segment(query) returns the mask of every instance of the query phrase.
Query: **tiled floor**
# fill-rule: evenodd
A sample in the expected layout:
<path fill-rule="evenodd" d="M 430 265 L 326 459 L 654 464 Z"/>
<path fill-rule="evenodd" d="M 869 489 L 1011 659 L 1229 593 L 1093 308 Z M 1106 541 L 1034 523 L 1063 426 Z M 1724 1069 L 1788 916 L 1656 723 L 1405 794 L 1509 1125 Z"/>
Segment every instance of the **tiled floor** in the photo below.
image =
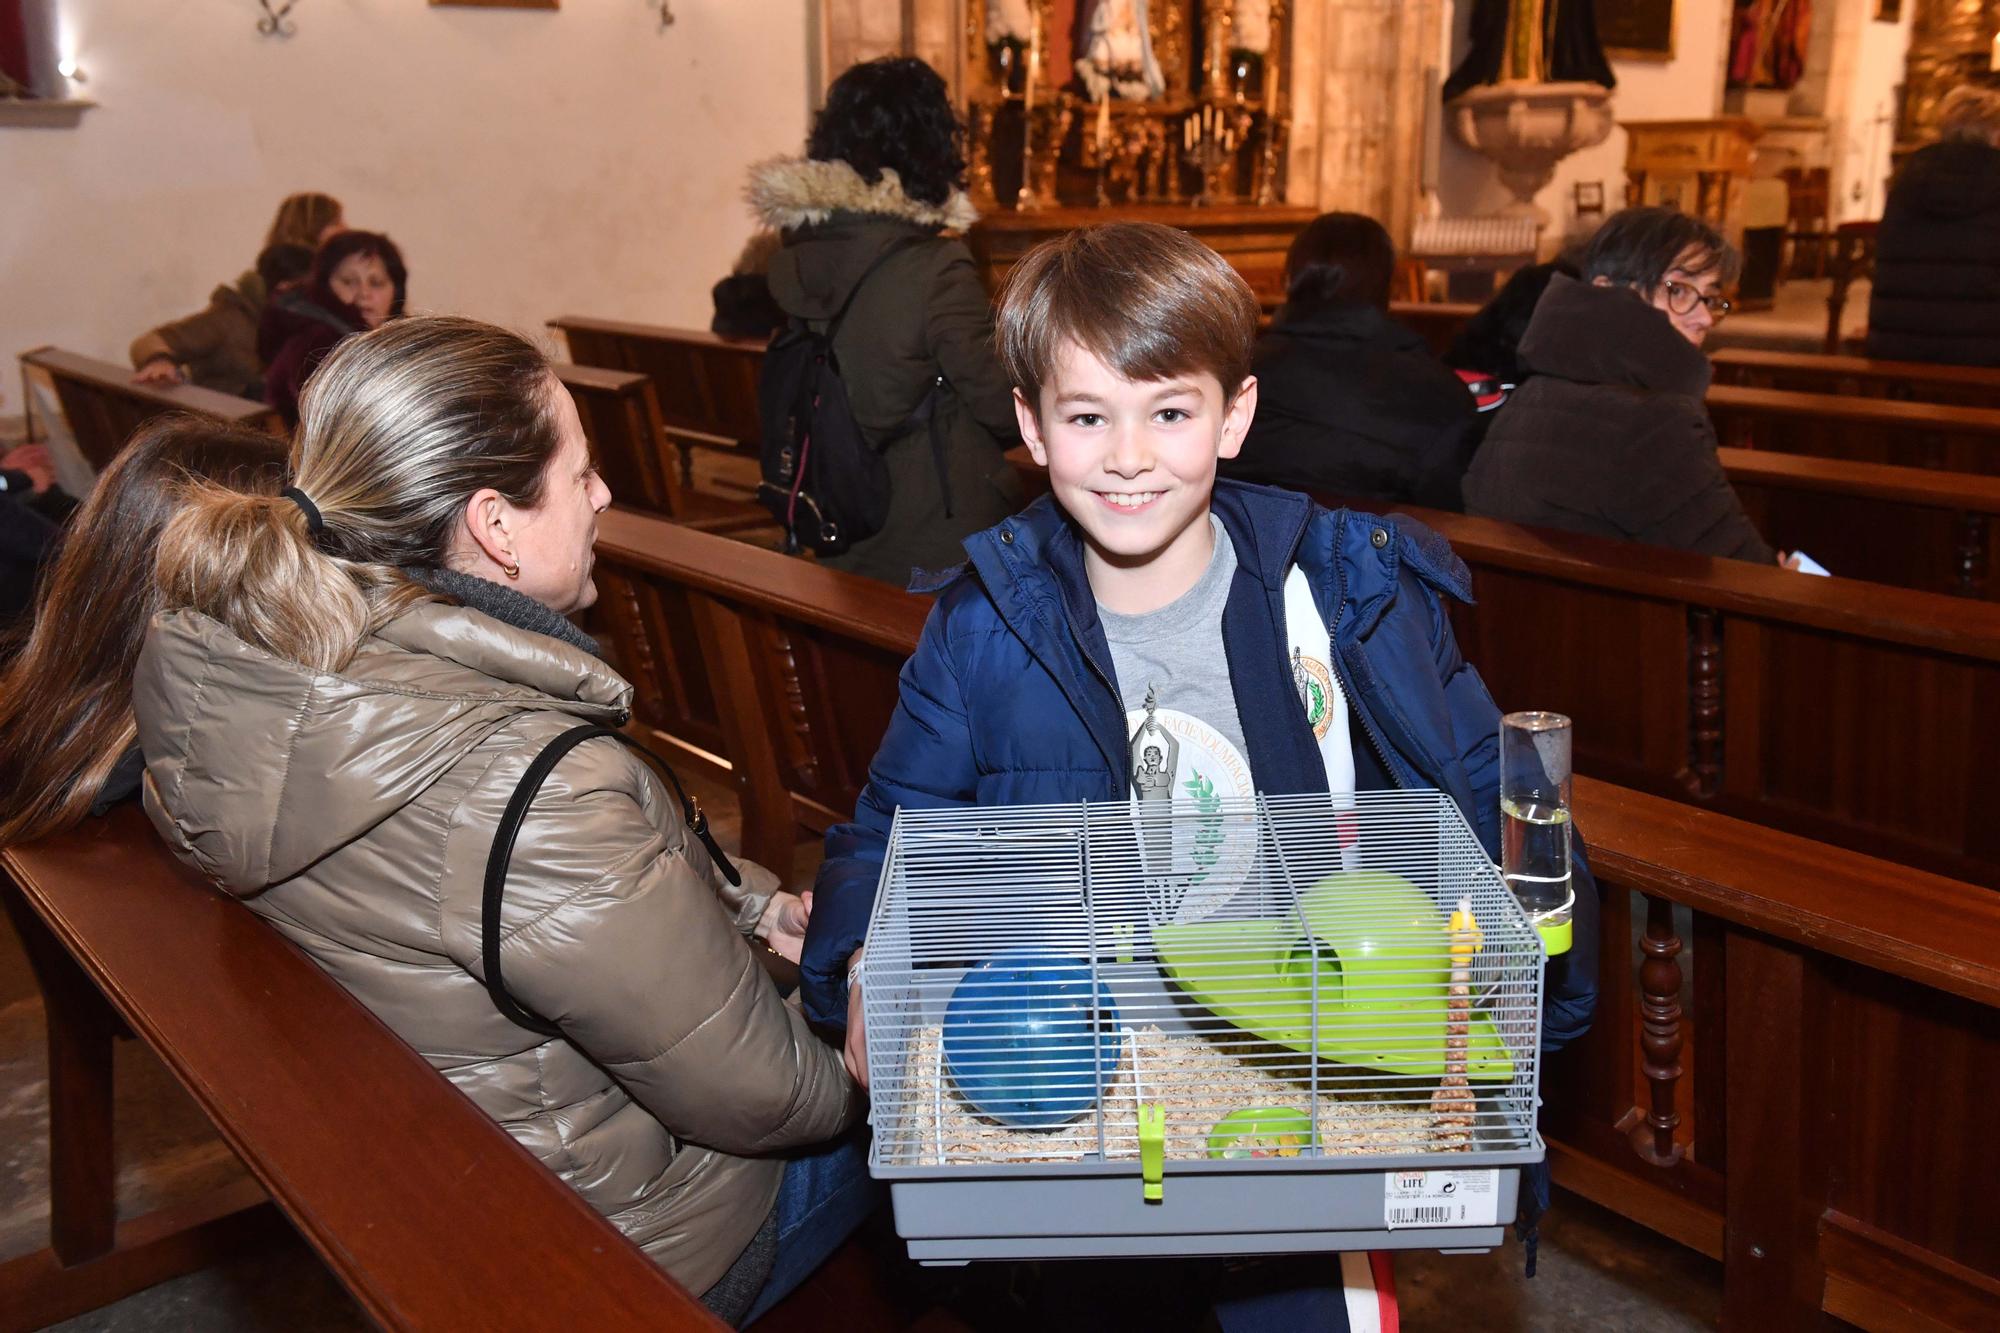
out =
<path fill-rule="evenodd" d="M 1544 1226 L 1538 1278 L 1524 1279 L 1518 1245 L 1481 1256 L 1403 1255 L 1396 1261 L 1403 1325 L 1414 1333 L 1562 1329 L 1678 1333 L 1717 1326 L 1722 1280 L 1719 1266 L 1580 1200 L 1561 1196 Z M 162 1285 L 57 1327 L 101 1333 L 199 1329 L 209 1333 L 343 1333 L 370 1325 L 300 1240 L 285 1234 L 263 1250 Z M 42 1245 L 46 1227 L 45 1082 L 40 1002 L 12 933 L 0 933 L 0 1259 Z M 129 1214 L 204 1191 L 241 1171 L 189 1100 L 139 1043 L 124 1043 L 119 1055 L 120 1205 Z M 1093 1268 L 1063 1265 L 1034 1274 L 1032 1295 L 1008 1303 L 993 1293 L 1025 1284 L 988 1270 L 937 1297 L 963 1320 L 925 1323 L 986 1329 L 1142 1328 L 1165 1333 L 1156 1313 L 1139 1320 L 1127 1296 L 1150 1285 L 1143 1269 L 1107 1284 Z M 728 848 L 734 849 L 739 831 L 729 792 L 690 782 Z M 942 1281 L 893 1264 L 876 1270 L 883 1285 Z"/>

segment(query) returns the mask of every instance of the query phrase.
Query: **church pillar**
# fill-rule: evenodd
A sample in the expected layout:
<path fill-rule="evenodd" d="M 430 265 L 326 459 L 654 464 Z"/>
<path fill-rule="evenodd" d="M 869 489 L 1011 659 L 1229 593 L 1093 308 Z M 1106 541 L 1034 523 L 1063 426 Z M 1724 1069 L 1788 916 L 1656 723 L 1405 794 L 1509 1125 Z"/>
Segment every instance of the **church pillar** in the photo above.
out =
<path fill-rule="evenodd" d="M 1293 128 L 1287 202 L 1368 214 L 1382 221 L 1399 247 L 1407 244 L 1418 204 L 1432 81 L 1441 49 L 1442 0 L 1298 0 L 1293 7 Z"/>

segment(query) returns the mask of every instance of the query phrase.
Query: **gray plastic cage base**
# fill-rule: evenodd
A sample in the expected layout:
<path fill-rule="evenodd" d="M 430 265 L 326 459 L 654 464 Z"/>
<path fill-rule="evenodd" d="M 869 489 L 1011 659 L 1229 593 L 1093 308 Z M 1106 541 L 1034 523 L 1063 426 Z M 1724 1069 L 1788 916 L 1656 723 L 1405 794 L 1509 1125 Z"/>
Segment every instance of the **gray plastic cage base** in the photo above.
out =
<path fill-rule="evenodd" d="M 1425 1228 L 1310 1234 L 1275 1232 L 1222 1235 L 1046 1237 L 908 1241 L 909 1257 L 928 1266 L 960 1266 L 975 1260 L 1083 1259 L 1121 1257 L 1189 1257 L 1408 1249 L 1443 1249 L 1449 1253 L 1485 1253 L 1504 1244 L 1506 1227 L 1485 1228 Z"/>
<path fill-rule="evenodd" d="M 1168 1167 L 1161 1203 L 1145 1203 L 1138 1174 L 1127 1169 L 1108 1175 L 1102 1165 L 1058 1167 L 1002 1178 L 969 1178 L 937 1172 L 876 1173 L 889 1179 L 897 1230 L 914 1260 L 934 1262 L 998 1259 L 1224 1255 L 1399 1249 L 1484 1251 L 1500 1245 L 1517 1208 L 1521 1164 L 1541 1157 L 1539 1148 L 1523 1152 L 1431 1158 L 1420 1163 L 1426 1169 L 1496 1170 L 1493 1225 L 1386 1228 L 1384 1171 L 1332 1168 L 1322 1160 L 1256 1164 L 1261 1171 L 1211 1161 L 1179 1173 Z"/>

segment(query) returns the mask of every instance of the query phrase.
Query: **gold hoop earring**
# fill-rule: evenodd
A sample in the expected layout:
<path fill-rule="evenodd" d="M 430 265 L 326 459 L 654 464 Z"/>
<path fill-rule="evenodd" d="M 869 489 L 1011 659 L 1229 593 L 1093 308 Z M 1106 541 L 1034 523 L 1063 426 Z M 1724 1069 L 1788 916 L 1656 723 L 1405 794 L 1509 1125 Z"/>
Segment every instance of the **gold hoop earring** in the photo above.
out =
<path fill-rule="evenodd" d="M 518 563 L 515 563 L 502 566 L 504 572 L 508 578 L 513 579 L 518 578 L 520 571 L 520 567 Z"/>

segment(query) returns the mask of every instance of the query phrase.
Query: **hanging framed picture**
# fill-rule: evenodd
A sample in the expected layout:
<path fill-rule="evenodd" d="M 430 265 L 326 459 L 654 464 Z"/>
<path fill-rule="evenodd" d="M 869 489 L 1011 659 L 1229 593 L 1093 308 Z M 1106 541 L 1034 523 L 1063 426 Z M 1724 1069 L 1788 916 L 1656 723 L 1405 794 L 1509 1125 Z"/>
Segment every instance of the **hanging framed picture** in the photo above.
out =
<path fill-rule="evenodd" d="M 1613 59 L 1667 61 L 1674 57 L 1675 0 L 1594 0 L 1597 33 L 1607 55 Z"/>

